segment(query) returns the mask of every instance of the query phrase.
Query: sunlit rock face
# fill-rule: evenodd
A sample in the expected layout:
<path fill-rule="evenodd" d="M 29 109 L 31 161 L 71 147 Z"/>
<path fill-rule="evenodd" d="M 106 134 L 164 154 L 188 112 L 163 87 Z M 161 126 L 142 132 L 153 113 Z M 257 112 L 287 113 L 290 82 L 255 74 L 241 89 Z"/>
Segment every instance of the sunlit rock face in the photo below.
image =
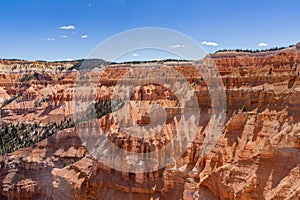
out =
<path fill-rule="evenodd" d="M 218 68 L 223 80 L 227 103 L 226 118 L 222 133 L 211 151 L 201 158 L 202 145 L 211 122 L 211 99 L 205 82 L 193 67 L 193 63 L 173 62 L 164 64 L 171 66 L 186 77 L 195 90 L 200 110 L 200 118 L 197 127 L 197 134 L 192 143 L 175 162 L 156 171 L 143 173 L 131 173 L 115 170 L 96 160 L 88 151 L 78 134 L 78 127 L 62 130 L 29 148 L 20 149 L 0 158 L 0 199 L 8 200 L 23 199 L 146 199 L 234 199 L 238 200 L 283 199 L 300 199 L 300 107 L 299 98 L 300 94 L 299 69 L 300 54 L 298 45 L 284 50 L 259 53 L 239 53 L 233 52 L 219 53 L 210 55 Z M 115 113 L 109 113 L 98 119 L 94 119 L 113 144 L 126 151 L 139 152 L 153 152 L 162 148 L 171 141 L 178 130 L 181 110 L 173 108 L 178 105 L 178 100 L 172 96 L 172 91 L 155 84 L 148 84 L 135 90 L 129 102 L 131 110 L 125 120 L 116 122 Z M 2 99 L 8 99 L 19 93 L 23 94 L 15 100 L 1 108 L 1 120 L 6 122 L 21 121 L 32 123 L 36 121 L 45 124 L 49 121 L 61 121 L 64 117 L 73 118 L 74 110 L 74 85 L 78 77 L 78 71 L 68 69 L 75 63 L 71 63 L 59 72 L 53 72 L 58 66 L 50 67 L 52 63 L 35 63 L 41 70 L 37 76 L 30 72 L 32 78 L 26 81 L 22 88 L 14 84 L 20 81 L 23 76 L 16 73 L 4 73 L 0 75 L 1 86 L 0 91 Z M 135 138 L 125 133 L 119 126 L 135 123 L 144 126 L 151 122 L 148 112 L 152 101 L 159 102 L 162 107 L 173 107 L 166 112 L 166 121 L 160 132 L 148 139 Z M 134 65 L 120 65 L 111 66 L 102 73 L 94 93 L 95 99 L 111 99 L 114 88 L 123 75 Z M 8 69 L 21 63 L 1 62 L 1 68 Z M 33 77 L 44 75 L 49 80 L 47 84 Z M 81 127 L 89 126 L 82 121 Z M 92 72 L 89 77 L 97 78 Z M 181 149 L 180 142 L 175 148 Z M 161 158 L 165 155 L 157 155 L 157 159 Z M 189 125 L 183 129 L 189 130 Z"/>

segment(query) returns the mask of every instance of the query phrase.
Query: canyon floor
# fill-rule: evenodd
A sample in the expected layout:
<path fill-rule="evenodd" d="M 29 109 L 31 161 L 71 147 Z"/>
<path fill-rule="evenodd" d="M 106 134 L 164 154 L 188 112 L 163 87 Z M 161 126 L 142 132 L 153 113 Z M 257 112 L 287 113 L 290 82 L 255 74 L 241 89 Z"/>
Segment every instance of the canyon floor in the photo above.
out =
<path fill-rule="evenodd" d="M 55 62 L 7 60 L 0 60 L 0 103 L 1 125 L 2 143 L 0 161 L 0 200 L 47 199 L 51 200 L 136 199 L 160 200 L 167 199 L 187 199 L 210 200 L 218 199 L 237 200 L 258 200 L 262 199 L 273 200 L 300 200 L 300 101 L 300 44 L 281 50 L 252 53 L 248 52 L 221 52 L 209 55 L 220 73 L 226 97 L 226 109 L 224 125 L 215 145 L 207 154 L 201 156 L 203 143 L 211 125 L 212 111 L 211 98 L 206 82 L 194 67 L 195 63 L 188 61 L 166 61 L 160 63 L 182 74 L 195 91 L 200 112 L 200 118 L 196 128 L 197 135 L 181 156 L 172 163 L 152 172 L 139 173 L 123 172 L 105 165 L 94 158 L 78 133 L 79 126 L 74 120 L 74 95 L 76 91 L 76 84 L 80 78 L 78 69 L 82 61 Z M 155 152 L 173 139 L 180 113 L 177 109 L 168 111 L 166 125 L 158 134 L 147 140 L 135 138 L 122 133 L 114 119 L 116 111 L 107 108 L 105 104 L 99 104 L 101 113 L 94 119 L 107 134 L 111 141 L 121 149 L 137 152 Z M 141 113 L 129 112 L 130 119 L 142 125 L 149 124 L 149 119 L 145 111 L 150 102 L 157 101 L 161 105 L 172 108 L 176 107 L 177 101 L 168 89 L 152 83 L 138 87 L 129 100 L 132 108 L 141 106 L 146 109 Z M 132 68 L 146 68 L 157 63 L 135 63 L 111 64 L 100 74 L 96 71 L 87 74 L 88 78 L 99 80 L 95 85 L 93 100 L 109 101 L 112 97 L 112 92 L 120 79 Z M 157 155 L 160 165 L 163 159 L 161 155 Z M 181 143 L 174 148 L 181 149 Z M 88 98 L 90 94 L 80 94 Z"/>

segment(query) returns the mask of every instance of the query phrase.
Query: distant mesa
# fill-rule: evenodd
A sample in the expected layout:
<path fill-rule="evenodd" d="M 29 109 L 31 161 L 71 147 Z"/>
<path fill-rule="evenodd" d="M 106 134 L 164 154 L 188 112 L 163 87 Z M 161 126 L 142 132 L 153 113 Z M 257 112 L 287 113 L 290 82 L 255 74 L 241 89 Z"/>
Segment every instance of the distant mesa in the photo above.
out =
<path fill-rule="evenodd" d="M 268 52 L 277 51 L 287 49 L 292 47 L 296 47 L 297 50 L 300 50 L 300 42 L 295 45 L 291 45 L 287 47 L 276 47 L 265 49 L 222 49 L 215 52 L 215 54 L 220 53 L 229 53 L 227 52 L 232 53 L 253 53 Z"/>

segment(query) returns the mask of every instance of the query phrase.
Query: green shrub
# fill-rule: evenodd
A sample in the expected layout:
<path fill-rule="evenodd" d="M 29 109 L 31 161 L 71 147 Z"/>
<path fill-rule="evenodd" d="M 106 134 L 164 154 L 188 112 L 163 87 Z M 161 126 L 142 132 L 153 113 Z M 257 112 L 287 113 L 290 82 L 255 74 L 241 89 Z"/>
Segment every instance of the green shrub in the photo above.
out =
<path fill-rule="evenodd" d="M 22 95 L 16 95 L 10 98 L 11 99 L 4 100 L 2 107 L 3 107 L 11 103 L 15 100 L 21 96 Z"/>

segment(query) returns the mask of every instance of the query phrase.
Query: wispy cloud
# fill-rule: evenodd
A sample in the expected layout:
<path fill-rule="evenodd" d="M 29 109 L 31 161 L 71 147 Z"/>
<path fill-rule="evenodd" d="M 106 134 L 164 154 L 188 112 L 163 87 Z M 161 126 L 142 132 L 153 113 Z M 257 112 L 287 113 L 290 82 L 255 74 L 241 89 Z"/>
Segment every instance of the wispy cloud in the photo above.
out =
<path fill-rule="evenodd" d="M 86 35 L 82 35 L 81 38 L 83 39 L 88 38 L 88 35 L 84 34 Z"/>
<path fill-rule="evenodd" d="M 171 49 L 180 48 L 185 48 L 186 46 L 182 44 L 175 44 L 170 46 Z"/>
<path fill-rule="evenodd" d="M 67 35 L 61 35 L 61 38 L 67 38 Z"/>
<path fill-rule="evenodd" d="M 57 58 L 53 60 L 58 61 L 72 61 L 76 59 L 68 58 Z"/>
<path fill-rule="evenodd" d="M 136 53 L 133 53 L 132 56 L 137 57 L 140 55 Z"/>
<path fill-rule="evenodd" d="M 61 26 L 60 29 L 67 30 L 71 30 L 75 29 L 75 26 L 73 25 L 70 25 L 66 26 Z"/>
<path fill-rule="evenodd" d="M 218 46 L 218 43 L 214 42 L 206 41 L 201 42 L 202 45 L 212 46 L 216 46 L 214 47 Z"/>
<path fill-rule="evenodd" d="M 262 42 L 257 45 L 260 47 L 267 47 L 269 45 L 267 43 L 263 42 Z"/>
<path fill-rule="evenodd" d="M 54 41 L 56 39 L 52 38 L 47 38 L 48 41 Z"/>

